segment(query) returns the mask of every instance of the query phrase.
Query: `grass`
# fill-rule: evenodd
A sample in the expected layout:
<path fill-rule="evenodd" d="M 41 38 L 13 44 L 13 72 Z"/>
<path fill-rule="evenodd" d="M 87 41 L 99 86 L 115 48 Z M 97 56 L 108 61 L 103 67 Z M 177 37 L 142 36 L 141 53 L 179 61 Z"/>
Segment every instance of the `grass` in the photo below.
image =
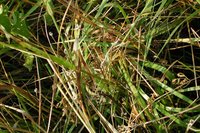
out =
<path fill-rule="evenodd" d="M 98 132 L 102 133 L 107 132 L 194 132 L 199 132 L 199 113 L 200 109 L 199 100 L 199 92 L 200 88 L 199 83 L 200 66 L 199 49 L 199 26 L 195 23 L 199 21 L 199 1 L 179 1 L 167 0 L 155 1 L 151 0 L 143 1 L 111 1 L 105 0 L 99 1 L 95 0 L 81 1 L 48 0 L 44 1 L 25 0 L 19 1 L 10 0 L 0 2 L 0 62 L 1 66 L 0 77 L 0 104 L 1 108 L 0 119 L 0 131 L 3 132 L 77 132 Z"/>

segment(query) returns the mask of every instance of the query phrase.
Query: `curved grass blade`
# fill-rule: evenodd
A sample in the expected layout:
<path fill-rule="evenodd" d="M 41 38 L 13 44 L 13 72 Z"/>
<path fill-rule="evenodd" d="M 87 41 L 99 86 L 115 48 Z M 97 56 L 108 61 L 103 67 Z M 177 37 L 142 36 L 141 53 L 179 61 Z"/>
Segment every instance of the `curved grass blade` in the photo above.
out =
<path fill-rule="evenodd" d="M 47 53 L 48 52 L 43 52 L 45 51 L 41 50 L 26 42 L 21 41 L 21 42 L 18 43 L 20 44 L 9 44 L 2 42 L 0 42 L 0 44 L 1 46 L 10 48 L 16 50 L 21 51 L 21 52 L 29 54 L 34 55 L 41 58 L 51 60 L 61 66 L 65 66 L 63 67 L 73 70 L 75 70 L 75 66 L 66 60 L 62 57 L 55 56 Z"/>
<path fill-rule="evenodd" d="M 171 82 L 175 77 L 174 73 L 173 73 L 166 68 L 158 64 L 148 61 L 144 61 L 143 64 L 145 67 L 148 67 L 158 71 L 164 74 L 168 80 L 169 79 Z"/>

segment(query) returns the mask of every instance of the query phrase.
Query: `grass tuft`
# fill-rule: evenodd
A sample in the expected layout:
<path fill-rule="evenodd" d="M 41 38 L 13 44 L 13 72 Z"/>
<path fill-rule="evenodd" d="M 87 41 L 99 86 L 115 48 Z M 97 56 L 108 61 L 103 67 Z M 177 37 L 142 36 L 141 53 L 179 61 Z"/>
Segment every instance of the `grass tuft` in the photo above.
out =
<path fill-rule="evenodd" d="M 87 1 L 43 0 L 34 1 L 28 0 L 17 1 L 11 0 L 0 2 L 0 95 L 0 105 L 1 109 L 0 118 L 0 132 L 67 132 L 71 133 L 78 132 L 89 132 L 93 133 L 98 132 L 102 133 L 107 132 L 183 132 L 199 132 L 199 113 L 200 109 L 199 104 L 200 77 L 199 38 L 199 25 L 195 22 L 199 22 L 199 2 L 191 0 L 176 1 L 170 0 L 155 1 L 151 0 L 144 1 L 104 0 L 100 1 L 94 0 Z"/>

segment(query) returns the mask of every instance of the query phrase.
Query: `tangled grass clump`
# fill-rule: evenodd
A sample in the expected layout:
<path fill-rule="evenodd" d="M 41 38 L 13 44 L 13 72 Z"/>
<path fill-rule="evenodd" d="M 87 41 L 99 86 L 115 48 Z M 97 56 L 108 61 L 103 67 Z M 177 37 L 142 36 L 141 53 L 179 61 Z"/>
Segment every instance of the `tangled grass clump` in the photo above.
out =
<path fill-rule="evenodd" d="M 199 132 L 199 92 L 200 88 L 199 83 L 200 66 L 199 49 L 199 27 L 196 23 L 199 19 L 199 11 L 200 3 L 192 0 L 188 1 L 183 1 L 163 0 L 159 1 L 147 0 L 146 2 L 136 1 L 112 1 L 104 0 L 100 1 L 94 0 L 87 1 L 59 0 L 54 1 L 50 0 L 26 0 L 18 1 L 11 0 L 0 2 L 0 54 L 1 58 L 0 85 L 0 104 L 1 108 L 0 119 L 0 131 L 11 132 L 112 132 L 171 132 L 175 131 L 186 132 Z"/>

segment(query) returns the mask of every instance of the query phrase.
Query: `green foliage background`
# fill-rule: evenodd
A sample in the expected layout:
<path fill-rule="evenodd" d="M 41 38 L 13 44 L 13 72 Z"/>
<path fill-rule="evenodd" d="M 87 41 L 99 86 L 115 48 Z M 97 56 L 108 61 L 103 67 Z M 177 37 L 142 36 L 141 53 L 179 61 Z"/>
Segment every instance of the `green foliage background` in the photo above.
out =
<path fill-rule="evenodd" d="M 7 132 L 110 132 L 192 132 L 199 132 L 199 116 L 200 107 L 199 100 L 200 54 L 199 35 L 199 19 L 200 5 L 199 1 L 191 0 L 148 0 L 144 1 L 136 0 L 127 1 L 113 0 L 89 0 L 85 1 L 79 0 L 21 0 L 0 1 L 0 62 L 1 66 L 0 71 L 0 132 Z"/>

